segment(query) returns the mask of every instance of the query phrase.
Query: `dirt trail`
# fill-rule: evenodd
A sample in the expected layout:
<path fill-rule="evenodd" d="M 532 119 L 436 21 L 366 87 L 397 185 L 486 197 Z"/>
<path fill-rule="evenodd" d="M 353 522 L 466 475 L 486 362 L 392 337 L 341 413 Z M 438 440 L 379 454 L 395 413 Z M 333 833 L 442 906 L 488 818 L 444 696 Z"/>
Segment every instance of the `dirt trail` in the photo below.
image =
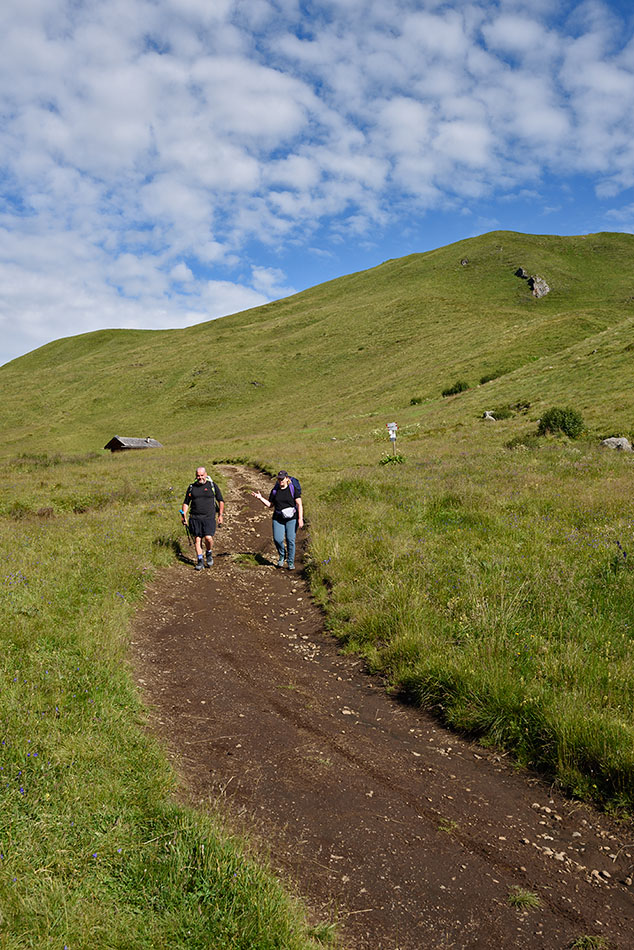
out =
<path fill-rule="evenodd" d="M 634 949 L 634 827 L 617 825 L 588 808 L 567 801 L 529 773 L 514 768 L 507 760 L 456 737 L 423 713 L 392 701 L 356 659 L 339 655 L 336 643 L 323 630 L 322 618 L 299 571 L 275 570 L 269 512 L 245 491 L 246 484 L 269 491 L 271 482 L 237 466 L 228 467 L 227 524 L 217 532 L 214 568 L 197 573 L 184 562 L 162 574 L 151 587 L 136 624 L 133 645 L 138 680 L 153 711 L 152 721 L 174 756 L 188 796 L 198 804 L 224 798 L 234 819 L 237 814 L 268 841 L 278 872 L 292 883 L 316 913 L 336 913 L 345 947 L 379 950 L 427 950 L 431 948 L 536 948 L 562 950 L 582 935 L 603 936 L 609 948 Z M 517 887 L 539 895 L 540 908 L 515 908 L 507 900 Z"/>

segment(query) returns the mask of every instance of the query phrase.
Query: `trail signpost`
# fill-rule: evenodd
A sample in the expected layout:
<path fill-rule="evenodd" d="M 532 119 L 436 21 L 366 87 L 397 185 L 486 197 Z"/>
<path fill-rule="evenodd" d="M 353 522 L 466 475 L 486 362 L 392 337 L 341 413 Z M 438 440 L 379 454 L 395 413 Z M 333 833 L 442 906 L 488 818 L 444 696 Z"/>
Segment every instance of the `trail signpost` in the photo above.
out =
<path fill-rule="evenodd" d="M 385 425 L 388 429 L 389 437 L 392 443 L 393 450 L 393 454 L 397 454 L 395 449 L 398 426 L 395 422 L 390 422 Z"/>

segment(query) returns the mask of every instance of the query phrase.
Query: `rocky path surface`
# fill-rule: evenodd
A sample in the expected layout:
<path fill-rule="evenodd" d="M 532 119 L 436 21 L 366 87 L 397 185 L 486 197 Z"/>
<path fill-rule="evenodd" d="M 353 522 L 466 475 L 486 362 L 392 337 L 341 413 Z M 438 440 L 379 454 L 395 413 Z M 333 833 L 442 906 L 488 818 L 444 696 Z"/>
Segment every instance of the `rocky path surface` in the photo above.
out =
<path fill-rule="evenodd" d="M 497 755 L 454 736 L 425 714 L 391 700 L 356 659 L 340 655 L 301 575 L 301 555 L 297 571 L 276 570 L 268 510 L 249 495 L 248 486 L 268 492 L 271 483 L 259 474 L 228 465 L 227 524 L 217 532 L 214 568 L 197 573 L 186 559 L 156 578 L 134 628 L 133 653 L 138 680 L 152 712 L 152 723 L 174 757 L 188 798 L 204 806 L 221 800 L 232 817 L 245 823 L 267 842 L 274 866 L 320 917 L 326 914 L 338 919 L 342 945 L 350 950 L 429 950 L 433 948 L 472 948 L 564 950 L 581 937 L 602 937 L 605 943 L 591 944 L 621 950 L 634 949 L 634 827 L 618 824 L 584 806 L 566 800 L 534 776 Z M 520 899 L 524 892 L 538 896 L 538 908 Z"/>

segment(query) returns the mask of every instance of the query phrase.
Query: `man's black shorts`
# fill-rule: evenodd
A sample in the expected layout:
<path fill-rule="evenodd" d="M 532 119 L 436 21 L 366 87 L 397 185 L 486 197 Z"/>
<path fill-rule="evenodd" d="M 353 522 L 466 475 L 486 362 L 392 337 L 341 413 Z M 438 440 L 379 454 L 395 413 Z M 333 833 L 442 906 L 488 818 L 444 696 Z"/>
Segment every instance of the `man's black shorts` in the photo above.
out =
<path fill-rule="evenodd" d="M 214 516 L 200 518 L 196 517 L 190 517 L 189 522 L 189 528 L 192 536 L 200 538 L 208 536 L 214 536 L 216 529 L 216 521 Z"/>

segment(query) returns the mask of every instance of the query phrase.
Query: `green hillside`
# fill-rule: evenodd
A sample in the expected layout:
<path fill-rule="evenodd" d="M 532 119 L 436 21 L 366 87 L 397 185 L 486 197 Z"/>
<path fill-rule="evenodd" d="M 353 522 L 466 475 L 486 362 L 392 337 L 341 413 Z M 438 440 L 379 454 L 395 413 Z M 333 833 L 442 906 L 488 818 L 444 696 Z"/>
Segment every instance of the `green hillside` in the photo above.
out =
<path fill-rule="evenodd" d="M 310 927 L 276 882 L 227 840 L 216 822 L 172 804 L 173 774 L 140 728 L 144 715 L 126 666 L 128 625 L 149 576 L 161 565 L 180 570 L 175 554 L 182 537 L 177 511 L 195 465 L 242 457 L 272 472 L 282 465 L 302 478 L 310 539 L 310 580 L 334 635 L 384 677 L 387 688 L 434 711 L 443 722 L 536 768 L 574 796 L 629 815 L 634 807 L 634 668 L 631 618 L 634 614 L 632 455 L 601 449 L 600 437 L 634 434 L 634 397 L 629 381 L 634 360 L 634 236 L 622 234 L 557 237 L 495 232 L 338 279 L 273 304 L 180 331 L 102 331 L 54 342 L 1 368 L 0 543 L 5 569 L 0 621 L 5 632 L 1 678 L 2 770 L 13 778 L 0 786 L 0 909 L 16 932 L 33 933 L 33 941 L 6 946 L 54 946 L 71 931 L 73 949 L 97 945 L 132 947 L 220 946 L 249 948 L 314 946 L 330 929 Z M 538 419 L 553 405 L 581 412 L 586 428 L 580 439 L 537 435 Z M 155 437 L 163 450 L 112 455 L 101 449 L 113 435 Z M 538 300 L 515 271 L 544 277 L 552 291 Z M 386 422 L 398 422 L 397 457 L 389 457 Z M 470 388 L 446 398 L 440 394 L 460 380 Z M 495 409 L 498 422 L 483 421 L 483 411 Z M 234 885 L 236 864 L 249 872 Z"/>
<path fill-rule="evenodd" d="M 622 234 L 602 234 L 576 238 L 539 237 L 500 232 L 462 242 L 431 252 L 387 262 L 371 270 L 336 280 L 267 306 L 179 331 L 102 331 L 54 342 L 2 368 L 4 432 L 10 450 L 52 437 L 61 448 L 78 449 L 87 437 L 96 448 L 114 427 L 118 433 L 153 430 L 157 438 L 171 439 L 186 425 L 201 425 L 220 412 L 247 437 L 259 431 L 284 397 L 291 397 L 299 425 L 318 426 L 371 413 L 403 410 L 414 396 L 434 402 L 424 416 L 435 415 L 440 391 L 460 377 L 474 384 L 485 375 L 503 371 L 505 376 L 495 384 L 502 397 L 519 387 L 535 402 L 561 390 L 587 403 L 592 423 L 629 425 L 629 404 L 620 374 L 630 366 L 634 288 L 631 266 L 634 236 Z M 544 299 L 533 299 L 526 281 L 514 276 L 518 267 L 543 276 L 553 290 Z M 489 391 L 468 397 L 475 410 L 492 397 Z M 589 377 L 598 377 L 596 392 Z"/>

